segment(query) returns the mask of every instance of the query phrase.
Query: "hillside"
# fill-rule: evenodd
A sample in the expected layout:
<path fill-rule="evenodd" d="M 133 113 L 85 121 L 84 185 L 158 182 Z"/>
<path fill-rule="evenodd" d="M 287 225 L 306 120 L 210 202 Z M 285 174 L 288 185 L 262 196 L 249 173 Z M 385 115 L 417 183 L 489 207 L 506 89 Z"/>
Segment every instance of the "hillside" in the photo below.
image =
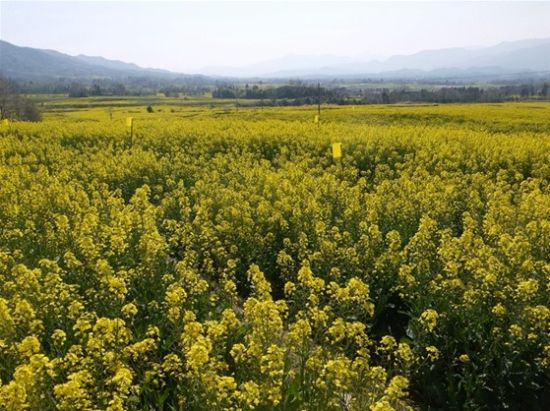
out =
<path fill-rule="evenodd" d="M 280 58 L 239 67 L 207 67 L 202 70 L 203 75 L 243 78 L 260 77 L 278 78 L 301 77 L 339 77 L 343 78 L 368 76 L 389 79 L 441 78 L 456 79 L 493 79 L 510 77 L 515 78 L 538 76 L 547 76 L 550 72 L 550 38 L 505 42 L 491 47 L 473 48 L 453 48 L 421 51 L 410 55 L 395 55 L 383 60 L 367 60 L 345 56 L 321 55 L 288 55 Z M 72 56 L 56 51 L 17 46 L 0 40 L 0 74 L 19 80 L 53 80 L 62 78 L 79 80 L 102 79 L 120 80 L 143 77 L 151 79 L 185 79 L 191 76 L 159 69 L 143 68 L 135 64 L 84 55 Z"/>
<path fill-rule="evenodd" d="M 113 60 L 109 60 L 102 57 L 93 57 L 81 55 L 77 56 L 72 56 L 52 50 L 45 50 L 26 47 L 20 47 L 7 42 L 0 40 L 0 73 L 5 76 L 21 80 L 49 80 L 61 78 L 78 79 L 104 78 L 117 79 L 140 76 L 169 78 L 180 75 L 163 70 L 141 68 L 134 64 Z"/>
<path fill-rule="evenodd" d="M 523 75 L 541 72 L 550 72 L 550 38 L 544 39 L 533 39 L 501 43 L 496 46 L 472 48 L 451 48 L 421 51 L 410 55 L 396 55 L 377 60 L 328 55 L 291 55 L 272 60 L 241 67 L 208 67 L 203 70 L 204 74 L 216 75 L 229 74 L 242 77 L 253 76 L 273 77 L 354 76 L 374 75 L 386 78 L 453 77 L 490 76 L 495 77 L 519 73 Z"/>

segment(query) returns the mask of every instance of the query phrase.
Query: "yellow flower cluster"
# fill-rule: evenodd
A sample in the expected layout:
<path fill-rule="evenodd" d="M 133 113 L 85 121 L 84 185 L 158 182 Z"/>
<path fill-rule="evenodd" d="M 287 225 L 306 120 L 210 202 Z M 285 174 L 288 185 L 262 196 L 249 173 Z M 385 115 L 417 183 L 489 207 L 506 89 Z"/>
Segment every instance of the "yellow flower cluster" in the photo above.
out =
<path fill-rule="evenodd" d="M 0 134 L 0 410 L 137 410 L 170 409 L 209 410 L 407 410 L 415 408 L 541 409 L 542 393 L 549 390 L 550 358 L 550 104 L 530 105 L 332 108 L 320 128 L 311 124 L 308 108 L 241 109 L 238 115 L 193 106 L 179 119 L 160 115 L 135 121 L 133 141 L 129 140 L 123 123 L 99 118 L 99 110 L 48 114 L 43 124 L 15 123 Z M 334 163 L 331 152 L 332 141 L 342 141 L 344 156 Z"/>

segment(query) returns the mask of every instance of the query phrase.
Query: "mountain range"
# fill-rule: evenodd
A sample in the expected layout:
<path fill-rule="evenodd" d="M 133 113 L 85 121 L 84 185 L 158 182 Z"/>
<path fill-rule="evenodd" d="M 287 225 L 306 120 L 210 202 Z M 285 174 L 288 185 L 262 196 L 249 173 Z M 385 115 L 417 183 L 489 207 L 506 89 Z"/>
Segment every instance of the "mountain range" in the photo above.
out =
<path fill-rule="evenodd" d="M 471 74 L 500 75 L 515 73 L 544 72 L 550 71 L 550 38 L 544 39 L 533 39 L 510 42 L 504 42 L 494 46 L 473 48 L 452 48 L 422 51 L 409 55 L 397 55 L 378 60 L 327 55 L 319 56 L 311 56 L 289 55 L 281 58 L 242 67 L 208 67 L 201 71 L 205 74 L 215 75 L 287 77 L 334 76 L 353 76 L 376 75 L 383 77 L 436 76 L 434 77 L 461 76 Z"/>
<path fill-rule="evenodd" d="M 118 80 L 133 77 L 161 77 L 166 78 L 183 76 L 181 74 L 159 69 L 143 68 L 135 64 L 115 60 L 111 60 L 101 57 L 96 57 L 81 55 L 73 56 L 56 51 L 17 46 L 0 39 L 0 74 L 18 80 L 52 80 L 62 78 L 81 80 L 97 78 L 104 78 Z"/>
<path fill-rule="evenodd" d="M 298 77 L 343 77 L 418 78 L 465 78 L 474 76 L 497 77 L 516 75 L 550 75 L 550 38 L 504 42 L 494 46 L 473 48 L 452 48 L 422 51 L 411 55 L 397 55 L 384 59 L 375 60 L 362 57 L 323 55 L 312 56 L 298 55 L 288 55 L 281 58 L 240 67 L 207 67 L 201 70 L 201 75 L 250 78 L 255 77 L 279 78 Z M 144 77 L 172 79 L 190 76 L 159 69 L 143 68 L 135 64 L 82 55 L 72 56 L 56 51 L 16 46 L 0 39 L 0 74 L 12 78 L 22 80 L 47 80 L 63 78 L 79 80 L 99 78 L 120 79 L 136 77 Z"/>

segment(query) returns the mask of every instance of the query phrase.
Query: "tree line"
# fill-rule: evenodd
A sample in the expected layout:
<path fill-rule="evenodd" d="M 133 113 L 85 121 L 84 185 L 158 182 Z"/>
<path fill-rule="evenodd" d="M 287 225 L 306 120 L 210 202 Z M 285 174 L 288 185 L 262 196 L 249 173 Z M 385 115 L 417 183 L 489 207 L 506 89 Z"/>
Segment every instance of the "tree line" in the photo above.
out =
<path fill-rule="evenodd" d="M 211 86 L 207 85 L 201 77 L 196 78 L 192 77 L 179 80 L 170 81 L 162 79 L 157 79 L 146 77 L 132 77 L 123 81 L 108 79 L 95 79 L 90 81 L 61 78 L 54 81 L 33 81 L 19 82 L 19 88 L 22 93 L 31 94 L 64 94 L 70 97 L 111 96 L 148 96 L 161 93 L 168 97 L 178 97 L 182 95 L 202 95 L 211 91 Z"/>
<path fill-rule="evenodd" d="M 550 99 L 550 83 L 543 83 L 538 85 L 509 85 L 497 87 L 479 88 L 481 87 L 443 87 L 435 89 L 427 89 L 413 90 L 404 88 L 391 90 L 387 89 L 378 89 L 363 91 L 360 96 L 359 102 L 363 104 L 390 104 L 408 101 L 413 102 L 454 103 L 498 102 L 526 100 L 533 99 Z"/>
<path fill-rule="evenodd" d="M 414 89 L 409 87 L 357 89 L 353 87 L 328 87 L 296 82 L 279 86 L 263 87 L 257 84 L 243 86 L 231 84 L 218 85 L 213 88 L 200 84 L 171 85 L 160 87 L 149 86 L 142 88 L 127 87 L 122 83 L 95 83 L 88 85 L 74 82 L 56 90 L 70 97 L 148 95 L 160 93 L 167 97 L 196 96 L 211 93 L 213 98 L 230 99 L 259 100 L 258 105 L 301 105 L 314 104 L 319 101 L 331 104 L 390 104 L 408 101 L 413 102 L 451 103 L 496 102 L 531 99 L 550 99 L 550 83 L 525 84 L 485 87 L 447 86 L 443 87 Z"/>
<path fill-rule="evenodd" d="M 485 102 L 498 102 L 537 99 L 550 99 L 550 82 L 496 86 L 484 88 L 480 87 L 452 86 L 415 89 L 407 87 L 393 88 L 380 88 L 358 89 L 351 87 L 338 87 L 330 88 L 304 84 L 293 84 L 276 87 L 261 87 L 257 85 L 250 86 L 222 85 L 216 87 L 212 94 L 213 98 L 228 99 L 242 99 L 259 100 L 255 104 L 266 105 L 292 105 L 313 104 L 319 101 L 323 103 L 344 105 L 345 104 L 389 104 L 403 102 L 462 103 Z"/>

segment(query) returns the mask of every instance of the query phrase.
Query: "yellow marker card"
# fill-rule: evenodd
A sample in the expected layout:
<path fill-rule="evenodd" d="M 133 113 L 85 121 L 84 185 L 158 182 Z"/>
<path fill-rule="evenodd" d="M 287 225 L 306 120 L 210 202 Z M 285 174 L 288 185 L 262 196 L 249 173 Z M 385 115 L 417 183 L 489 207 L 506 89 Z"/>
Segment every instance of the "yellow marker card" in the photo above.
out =
<path fill-rule="evenodd" d="M 319 123 L 319 115 L 315 115 L 314 119 L 314 123 Z"/>
<path fill-rule="evenodd" d="M 332 146 L 332 154 L 334 159 L 341 158 L 342 156 L 342 150 L 341 143 L 333 143 Z"/>
<path fill-rule="evenodd" d="M 133 117 L 127 117 L 126 120 L 126 127 L 130 128 L 131 126 L 132 128 L 133 122 Z"/>

